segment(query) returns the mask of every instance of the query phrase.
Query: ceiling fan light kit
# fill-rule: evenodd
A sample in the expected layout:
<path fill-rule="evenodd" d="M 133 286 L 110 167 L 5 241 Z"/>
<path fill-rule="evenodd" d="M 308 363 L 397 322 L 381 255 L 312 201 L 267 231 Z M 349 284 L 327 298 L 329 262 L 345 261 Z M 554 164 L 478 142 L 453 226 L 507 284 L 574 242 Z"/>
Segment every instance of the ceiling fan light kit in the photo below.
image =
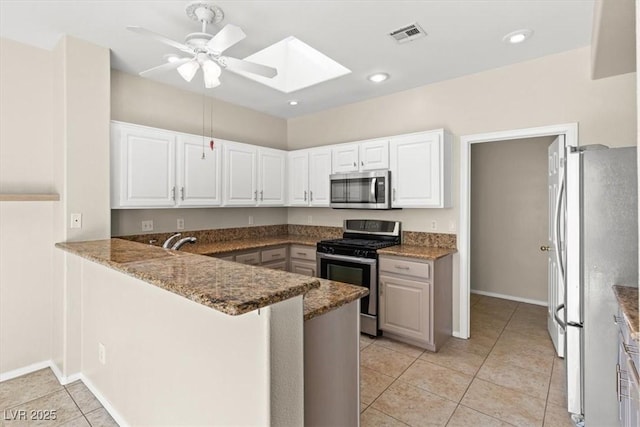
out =
<path fill-rule="evenodd" d="M 219 77 L 223 68 L 238 74 L 250 73 L 269 78 L 277 76 L 277 69 L 264 65 L 236 58 L 221 56 L 224 51 L 243 40 L 247 36 L 240 27 L 230 24 L 226 25 L 214 35 L 207 33 L 207 24 L 221 22 L 224 17 L 223 11 L 212 3 L 207 1 L 196 1 L 187 3 L 186 10 L 187 17 L 202 23 L 202 31 L 193 33 L 187 35 L 184 43 L 177 42 L 164 36 L 137 26 L 128 26 L 128 30 L 147 36 L 186 53 L 192 57 L 182 58 L 174 54 L 165 55 L 166 63 L 144 71 L 139 74 L 145 77 L 161 71 L 176 69 L 183 79 L 190 82 L 201 67 L 206 88 L 214 88 L 220 85 Z"/>

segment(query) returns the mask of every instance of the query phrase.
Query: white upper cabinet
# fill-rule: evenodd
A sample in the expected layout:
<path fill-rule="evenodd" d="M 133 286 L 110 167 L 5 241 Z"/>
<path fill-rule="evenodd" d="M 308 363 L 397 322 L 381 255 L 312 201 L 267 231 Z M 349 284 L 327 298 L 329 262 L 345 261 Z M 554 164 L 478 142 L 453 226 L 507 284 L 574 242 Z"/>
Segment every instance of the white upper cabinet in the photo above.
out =
<path fill-rule="evenodd" d="M 388 139 L 377 139 L 347 144 L 342 144 L 331 146 L 332 152 L 332 169 L 333 173 L 340 173 L 364 171 L 389 168 L 389 143 Z"/>
<path fill-rule="evenodd" d="M 440 208 L 451 207 L 451 136 L 442 130 L 391 137 L 390 142 L 390 162 L 392 193 L 392 206 L 398 208 Z"/>
<path fill-rule="evenodd" d="M 343 144 L 332 146 L 332 169 L 333 173 L 355 172 L 359 170 L 359 145 L 355 143 L 353 144 Z"/>
<path fill-rule="evenodd" d="M 359 144 L 359 152 L 360 170 L 363 171 L 381 169 L 389 169 L 389 143 L 388 139 L 378 139 L 376 140 L 366 141 Z"/>
<path fill-rule="evenodd" d="M 288 181 L 289 185 L 288 196 L 288 206 L 308 206 L 309 200 L 309 150 L 296 150 L 288 153 Z"/>
<path fill-rule="evenodd" d="M 332 165 L 332 154 L 330 148 L 317 148 L 309 150 L 309 205 L 316 207 L 328 207 L 330 204 L 330 182 L 329 177 L 331 173 Z"/>
<path fill-rule="evenodd" d="M 205 138 L 203 142 L 203 136 L 187 135 L 178 135 L 177 148 L 177 189 L 178 193 L 177 202 L 178 206 L 218 206 L 222 203 L 221 188 L 221 160 L 222 142 L 215 140 L 214 149 L 210 147 L 210 138 Z"/>
<path fill-rule="evenodd" d="M 283 206 L 285 203 L 285 184 L 286 162 L 287 154 L 285 151 L 265 148 L 259 148 L 258 153 L 258 204 L 264 206 Z"/>
<path fill-rule="evenodd" d="M 288 191 L 288 206 L 305 206 L 324 207 L 329 206 L 330 200 L 330 184 L 329 177 L 331 173 L 332 151 L 330 148 L 317 148 L 293 151 L 288 153 Z"/>
<path fill-rule="evenodd" d="M 111 175 L 112 197 L 111 204 L 113 208 L 146 207 L 173 207 L 175 203 L 175 194 L 176 190 L 174 169 L 175 163 L 175 133 L 147 127 L 114 122 L 111 126 L 111 154 L 112 158 Z"/>
<path fill-rule="evenodd" d="M 252 145 L 225 141 L 223 151 L 224 176 L 225 180 L 224 205 L 231 206 L 252 206 L 256 205 L 258 200 L 257 181 L 257 169 L 256 165 L 257 151 L 257 147 Z"/>

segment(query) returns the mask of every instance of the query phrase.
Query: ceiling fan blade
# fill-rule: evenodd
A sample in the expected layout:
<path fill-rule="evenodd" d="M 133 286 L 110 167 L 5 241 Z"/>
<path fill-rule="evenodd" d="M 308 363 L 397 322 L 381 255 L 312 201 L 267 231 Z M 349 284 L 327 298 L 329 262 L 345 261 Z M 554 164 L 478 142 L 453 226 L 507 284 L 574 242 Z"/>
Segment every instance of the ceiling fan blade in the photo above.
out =
<path fill-rule="evenodd" d="M 267 78 L 271 78 L 276 77 L 278 73 L 276 68 L 271 67 L 256 63 L 231 57 L 225 57 L 221 58 L 229 71 L 236 72 L 246 72 L 256 74 Z"/>
<path fill-rule="evenodd" d="M 220 30 L 207 44 L 208 49 L 219 54 L 244 39 L 246 35 L 240 27 L 232 24 L 228 24 Z"/>
<path fill-rule="evenodd" d="M 140 72 L 139 75 L 143 77 L 154 74 L 158 72 L 166 71 L 174 69 L 191 60 L 191 58 L 182 58 L 176 60 L 173 62 L 168 62 L 164 64 L 160 65 L 144 71 Z"/>
<path fill-rule="evenodd" d="M 183 44 L 170 39 L 162 35 L 138 26 L 128 26 L 127 29 L 131 31 L 154 39 L 187 53 L 193 54 L 195 52 L 191 48 Z"/>

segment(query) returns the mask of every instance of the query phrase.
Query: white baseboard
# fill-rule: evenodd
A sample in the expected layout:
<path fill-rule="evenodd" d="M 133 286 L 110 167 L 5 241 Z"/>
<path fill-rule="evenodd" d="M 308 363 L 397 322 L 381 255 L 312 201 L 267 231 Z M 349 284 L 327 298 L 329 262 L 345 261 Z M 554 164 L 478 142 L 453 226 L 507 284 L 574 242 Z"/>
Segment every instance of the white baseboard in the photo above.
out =
<path fill-rule="evenodd" d="M 470 292 L 475 294 L 492 297 L 509 300 L 526 303 L 536 305 L 547 307 L 549 302 L 524 298 L 490 292 L 475 290 L 472 289 Z"/>
<path fill-rule="evenodd" d="M 38 362 L 30 365 L 0 374 L 0 382 L 6 381 L 24 375 L 37 371 L 42 369 L 51 367 L 52 362 L 49 360 L 46 361 Z"/>
<path fill-rule="evenodd" d="M 130 426 L 119 413 L 102 394 L 93 384 L 92 382 L 81 373 L 77 373 L 69 376 L 64 376 L 54 360 L 49 360 L 36 363 L 4 373 L 0 374 L 0 383 L 6 381 L 47 368 L 50 368 L 62 386 L 66 385 L 80 379 L 94 395 L 119 426 L 124 427 Z"/>

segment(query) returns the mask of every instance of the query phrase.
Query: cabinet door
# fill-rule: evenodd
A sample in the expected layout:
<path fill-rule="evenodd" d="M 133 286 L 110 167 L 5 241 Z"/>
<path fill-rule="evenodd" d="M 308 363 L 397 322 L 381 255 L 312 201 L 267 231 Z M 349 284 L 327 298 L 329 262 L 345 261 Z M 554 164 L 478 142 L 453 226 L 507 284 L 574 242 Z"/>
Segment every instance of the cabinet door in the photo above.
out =
<path fill-rule="evenodd" d="M 285 183 L 286 161 L 286 151 L 260 148 L 258 152 L 258 175 L 259 179 L 258 190 L 258 204 L 265 206 L 284 206 L 285 202 Z"/>
<path fill-rule="evenodd" d="M 175 133 L 145 127 L 112 123 L 113 158 L 112 173 L 114 177 L 114 196 L 112 200 L 113 207 L 173 207 L 175 203 Z"/>
<path fill-rule="evenodd" d="M 288 206 L 307 206 L 309 203 L 309 173 L 309 152 L 306 150 L 302 150 L 288 153 L 288 179 L 289 183 L 288 196 Z"/>
<path fill-rule="evenodd" d="M 385 139 L 383 140 L 373 140 L 360 143 L 359 149 L 360 171 L 382 169 L 389 169 L 389 141 Z"/>
<path fill-rule="evenodd" d="M 360 170 L 358 164 L 359 159 L 359 144 L 343 144 L 343 145 L 332 146 L 332 172 L 334 173 L 351 172 Z"/>
<path fill-rule="evenodd" d="M 225 185 L 224 204 L 228 206 L 254 206 L 257 202 L 256 173 L 256 147 L 251 145 L 232 142 L 226 142 L 223 147 L 224 159 L 223 158 Z"/>
<path fill-rule="evenodd" d="M 330 205 L 330 182 L 329 177 L 331 173 L 332 157 L 331 149 L 313 149 L 309 151 L 309 205 L 316 207 L 326 207 Z"/>
<path fill-rule="evenodd" d="M 430 316 L 432 311 L 431 304 L 431 284 L 399 278 L 391 275 L 380 275 L 379 279 L 380 285 L 380 329 L 406 337 L 430 343 L 432 341 Z"/>
<path fill-rule="evenodd" d="M 317 266 L 315 262 L 305 261 L 292 259 L 290 262 L 290 271 L 293 273 L 299 274 L 312 277 L 317 277 Z"/>
<path fill-rule="evenodd" d="M 204 144 L 201 136 L 189 135 L 178 135 L 177 161 L 178 201 L 178 206 L 218 206 L 222 203 L 221 190 L 221 157 L 222 143 L 217 141 L 212 151 L 209 145 L 210 138 L 205 138 Z"/>
<path fill-rule="evenodd" d="M 390 144 L 390 161 L 392 192 L 392 207 L 444 207 L 441 189 L 442 177 L 442 142 L 441 133 L 431 132 L 392 138 Z"/>

